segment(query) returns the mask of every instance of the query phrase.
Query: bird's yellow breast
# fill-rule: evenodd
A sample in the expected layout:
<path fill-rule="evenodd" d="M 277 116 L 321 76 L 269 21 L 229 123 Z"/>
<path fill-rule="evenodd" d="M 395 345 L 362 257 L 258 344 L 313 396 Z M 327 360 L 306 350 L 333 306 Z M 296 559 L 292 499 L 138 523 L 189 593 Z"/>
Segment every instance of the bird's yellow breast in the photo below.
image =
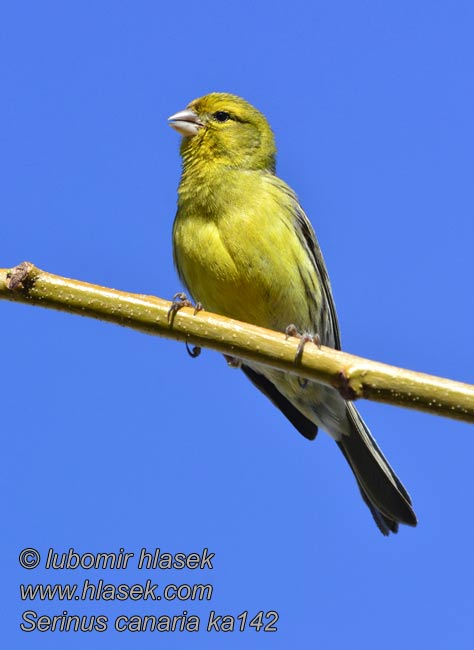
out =
<path fill-rule="evenodd" d="M 195 300 L 200 301 L 205 309 L 233 318 L 265 327 L 282 330 L 291 322 L 304 329 L 311 329 L 307 307 L 308 295 L 304 280 L 311 272 L 308 258 L 295 231 L 294 214 L 291 197 L 268 179 L 268 175 L 257 172 L 234 171 L 226 179 L 213 180 L 213 190 L 203 188 L 201 201 L 195 190 L 189 197 L 186 185 L 181 190 L 179 207 L 173 231 L 174 255 L 179 274 Z M 314 295 L 314 303 L 318 302 L 320 295 Z"/>

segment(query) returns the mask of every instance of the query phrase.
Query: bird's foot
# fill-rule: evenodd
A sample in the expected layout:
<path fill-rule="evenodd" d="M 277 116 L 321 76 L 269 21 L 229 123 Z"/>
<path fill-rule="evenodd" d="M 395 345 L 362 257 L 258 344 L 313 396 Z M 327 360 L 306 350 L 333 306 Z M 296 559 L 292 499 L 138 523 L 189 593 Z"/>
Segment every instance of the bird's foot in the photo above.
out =
<path fill-rule="evenodd" d="M 307 342 L 311 342 L 315 344 L 319 348 L 321 348 L 321 340 L 319 334 L 311 334 L 306 332 L 300 333 L 297 328 L 294 324 L 290 324 L 285 330 L 286 340 L 290 337 L 295 337 L 299 339 L 299 344 L 296 352 L 295 359 L 295 363 L 298 363 L 301 359 L 304 348 Z"/>
<path fill-rule="evenodd" d="M 321 346 L 321 340 L 318 334 L 313 335 L 306 332 L 300 333 L 294 324 L 290 324 L 285 330 L 286 338 L 287 339 L 291 336 L 299 339 L 299 342 L 294 361 L 295 365 L 299 363 L 301 360 L 304 348 L 307 342 L 313 342 L 319 349 Z M 298 382 L 301 388 L 305 388 L 309 380 L 298 377 Z"/>
<path fill-rule="evenodd" d="M 177 312 L 181 309 L 185 307 L 194 307 L 194 315 L 203 309 L 202 303 L 198 302 L 194 304 L 188 299 L 186 294 L 182 292 L 177 292 L 173 297 L 173 301 L 167 316 L 168 322 L 172 322 Z"/>
<path fill-rule="evenodd" d="M 178 292 L 173 297 L 173 301 L 167 315 L 168 321 L 171 325 L 178 311 L 184 307 L 194 307 L 193 316 L 203 309 L 202 304 L 198 301 L 195 305 L 187 298 L 186 294 L 182 292 Z M 197 346 L 190 347 L 186 341 L 186 349 L 189 355 L 193 358 L 195 358 L 199 356 L 201 352 L 201 348 Z"/>

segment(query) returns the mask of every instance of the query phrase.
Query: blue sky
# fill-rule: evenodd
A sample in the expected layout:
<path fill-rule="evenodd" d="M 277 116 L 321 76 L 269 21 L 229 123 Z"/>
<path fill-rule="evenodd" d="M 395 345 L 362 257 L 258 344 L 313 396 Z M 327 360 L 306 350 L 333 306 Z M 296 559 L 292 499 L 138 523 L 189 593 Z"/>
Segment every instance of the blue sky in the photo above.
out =
<path fill-rule="evenodd" d="M 136 648 L 278 648 L 299 647 L 470 648 L 473 634 L 474 581 L 472 508 L 474 440 L 470 425 L 366 401 L 359 406 L 375 436 L 412 495 L 420 524 L 386 540 L 378 533 L 337 448 L 326 434 L 309 444 L 238 372 L 227 368 L 221 356 L 207 351 L 192 361 L 182 345 L 95 321 L 0 301 L 2 348 L 2 587 L 3 635 L 9 648 Z M 469 2 L 213 2 L 5 2 L 0 10 L 1 136 L 0 267 L 10 267 L 26 259 L 51 272 L 125 290 L 168 298 L 181 288 L 172 264 L 171 235 L 180 170 L 179 137 L 165 120 L 196 97 L 214 90 L 239 93 L 267 114 L 277 137 L 279 174 L 296 190 L 317 231 L 331 276 L 345 350 L 362 356 L 471 383 L 474 379 L 472 268 L 474 131 L 473 54 L 474 6 Z M 82 583 L 86 579 L 108 583 L 213 584 L 212 601 L 20 601 L 20 583 Z M 134 562 L 127 570 L 47 570 L 43 562 L 49 547 L 60 553 L 72 547 L 82 553 L 152 550 L 215 553 L 212 570 L 139 570 Z M 49 617 L 63 613 L 108 617 L 108 630 L 102 633 L 20 632 L 21 615 L 28 609 Z M 117 615 L 181 614 L 184 610 L 201 617 L 201 632 L 148 633 L 113 632 Z M 229 615 L 278 611 L 278 632 L 204 632 L 210 610 Z M 18 555 L 27 546 L 40 551 L 41 567 L 29 571 L 19 566 Z"/>

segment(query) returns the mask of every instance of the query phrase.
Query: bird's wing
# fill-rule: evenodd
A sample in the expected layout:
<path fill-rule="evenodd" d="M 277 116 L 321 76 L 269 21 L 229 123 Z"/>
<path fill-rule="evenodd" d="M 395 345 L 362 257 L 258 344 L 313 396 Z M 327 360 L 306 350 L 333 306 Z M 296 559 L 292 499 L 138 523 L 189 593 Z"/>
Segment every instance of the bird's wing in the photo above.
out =
<path fill-rule="evenodd" d="M 327 316 L 329 329 L 332 334 L 334 348 L 340 350 L 341 344 L 339 328 L 334 300 L 332 294 L 331 287 L 325 263 L 314 231 L 308 218 L 295 197 L 295 224 L 298 236 L 302 244 L 306 249 L 315 271 L 319 279 L 323 294 L 325 298 L 328 310 Z M 329 342 L 324 343 L 329 345 Z"/>
<path fill-rule="evenodd" d="M 314 333 L 318 333 L 324 345 L 340 350 L 341 344 L 339 328 L 334 300 L 332 294 L 331 287 L 323 256 L 313 228 L 307 216 L 302 208 L 294 191 L 283 181 L 275 175 L 268 173 L 265 178 L 286 195 L 289 200 L 287 204 L 291 210 L 295 232 L 311 263 L 315 276 L 313 284 L 320 285 L 324 304 L 315 306 L 317 310 L 317 318 L 315 311 L 313 318 Z M 305 287 L 307 296 L 311 300 L 312 290 L 308 283 Z M 318 331 L 318 327 L 322 323 L 325 331 Z"/>

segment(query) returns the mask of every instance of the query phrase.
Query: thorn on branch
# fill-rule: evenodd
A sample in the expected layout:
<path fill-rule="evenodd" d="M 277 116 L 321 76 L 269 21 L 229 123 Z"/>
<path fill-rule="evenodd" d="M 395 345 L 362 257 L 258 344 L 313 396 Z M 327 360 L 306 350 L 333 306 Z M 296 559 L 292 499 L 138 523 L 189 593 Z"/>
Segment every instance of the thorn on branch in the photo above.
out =
<path fill-rule="evenodd" d="M 29 275 L 34 268 L 34 265 L 29 262 L 25 261 L 11 269 L 7 274 L 8 281 L 7 284 L 7 288 L 12 291 L 17 290 L 20 286 L 27 291 L 31 289 L 34 284 L 35 277 Z"/>

